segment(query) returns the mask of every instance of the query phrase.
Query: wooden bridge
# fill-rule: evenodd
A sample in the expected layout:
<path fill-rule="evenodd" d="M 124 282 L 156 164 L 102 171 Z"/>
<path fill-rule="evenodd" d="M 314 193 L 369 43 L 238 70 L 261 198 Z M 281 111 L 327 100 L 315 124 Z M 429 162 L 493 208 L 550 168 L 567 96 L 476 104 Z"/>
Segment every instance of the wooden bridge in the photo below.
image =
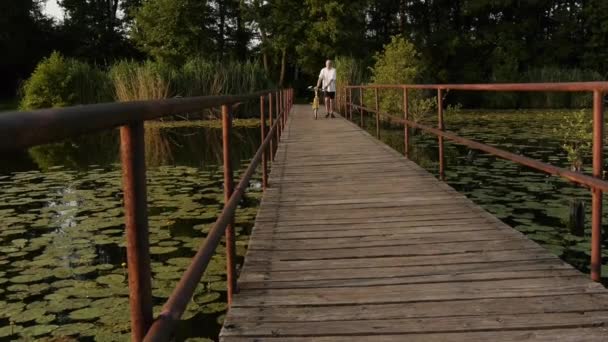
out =
<path fill-rule="evenodd" d="M 362 123 L 364 115 L 375 114 L 378 133 L 381 116 L 405 126 L 405 158 L 344 118 L 314 120 L 307 106 L 293 106 L 294 89 L 269 90 L 238 96 L 210 96 L 103 104 L 6 113 L 0 116 L 0 151 L 26 148 L 93 132 L 120 127 L 131 330 L 132 341 L 169 341 L 175 334 L 178 324 L 223 236 L 226 242 L 228 314 L 220 337 L 222 341 L 425 341 L 608 341 L 608 291 L 600 284 L 602 259 L 602 196 L 608 189 L 608 181 L 603 179 L 604 111 L 603 95 L 608 93 L 608 82 L 579 83 L 478 84 L 466 85 L 394 85 L 352 86 L 339 90 L 340 113 Z M 153 318 L 148 228 L 144 121 L 219 107 L 222 114 L 225 204 L 223 209 L 158 316 Z M 407 159 L 409 131 L 412 127 L 438 136 L 439 174 L 444 174 L 443 139 L 447 139 L 590 188 L 592 196 L 590 279 L 503 223 Z M 470 91 L 560 91 L 593 93 L 593 175 L 578 173 L 467 139 L 443 129 L 443 91 Z M 230 155 L 232 111 L 242 103 L 259 100 L 262 142 L 239 182 L 234 186 Z M 264 193 L 243 268 L 236 279 L 234 215 L 253 175 L 261 164 Z M 408 93 L 412 89 L 437 90 L 438 119 L 436 128 L 409 120 Z M 378 90 L 389 89 L 394 95 L 403 90 L 403 119 L 380 111 Z M 375 106 L 363 105 L 366 90 L 374 91 Z M 274 158 L 270 178 L 267 174 L 269 157 Z"/>
<path fill-rule="evenodd" d="M 526 341 L 608 341 L 608 291 L 603 287 L 502 222 L 415 164 L 380 142 L 352 123 L 341 118 L 313 120 L 308 107 L 296 106 L 284 131 L 257 218 L 235 295 L 221 334 L 221 341 Z"/>

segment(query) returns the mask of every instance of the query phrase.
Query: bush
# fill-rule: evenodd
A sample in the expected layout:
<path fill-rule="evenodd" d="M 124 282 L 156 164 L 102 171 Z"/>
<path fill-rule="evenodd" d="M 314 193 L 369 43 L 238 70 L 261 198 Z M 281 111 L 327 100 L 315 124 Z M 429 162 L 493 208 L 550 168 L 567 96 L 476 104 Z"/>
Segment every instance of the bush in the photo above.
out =
<path fill-rule="evenodd" d="M 373 84 L 414 84 L 419 81 L 426 67 L 415 47 L 411 42 L 400 36 L 393 36 L 390 43 L 384 46 L 384 51 L 374 56 L 375 64 L 371 70 Z M 424 115 L 436 108 L 436 101 L 433 97 L 425 96 L 424 91 L 414 90 L 409 90 L 408 95 L 410 106 L 410 113 L 415 121 L 421 121 Z M 379 106 L 381 111 L 391 113 L 402 112 L 403 94 L 403 90 L 379 90 Z M 368 108 L 375 101 L 373 91 L 365 91 L 365 102 Z"/>
<path fill-rule="evenodd" d="M 111 84 L 107 74 L 95 66 L 69 58 L 65 58 L 55 51 L 51 56 L 42 60 L 38 65 L 32 75 L 24 84 L 22 91 L 23 95 L 20 105 L 20 109 L 25 110 L 68 106 L 80 104 L 87 104 L 111 101 L 112 97 Z"/>

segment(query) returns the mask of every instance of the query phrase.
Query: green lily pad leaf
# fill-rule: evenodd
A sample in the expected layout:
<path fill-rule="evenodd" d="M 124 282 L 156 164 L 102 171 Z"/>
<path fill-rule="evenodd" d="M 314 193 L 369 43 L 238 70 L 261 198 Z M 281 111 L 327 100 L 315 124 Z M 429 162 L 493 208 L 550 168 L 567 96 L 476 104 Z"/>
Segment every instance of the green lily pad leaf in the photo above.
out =
<path fill-rule="evenodd" d="M 215 302 L 217 303 L 212 303 L 206 304 L 201 308 L 201 312 L 207 314 L 212 314 L 222 312 L 226 310 L 227 308 L 227 304 L 225 303 Z"/>
<path fill-rule="evenodd" d="M 48 278 L 48 275 L 44 274 L 25 274 L 27 275 L 22 275 L 16 276 L 10 279 L 9 281 L 13 283 L 34 283 L 39 282 Z"/>
<path fill-rule="evenodd" d="M 23 331 L 23 327 L 22 327 L 18 325 L 10 324 L 11 325 L 6 325 L 2 327 L 0 327 L 0 338 L 3 338 L 12 336 L 18 334 L 22 331 Z"/>
<path fill-rule="evenodd" d="M 97 269 L 97 267 L 93 266 L 80 266 L 73 269 L 74 274 L 79 275 L 87 275 L 92 273 L 96 271 Z"/>
<path fill-rule="evenodd" d="M 97 282 L 101 284 L 110 285 L 120 285 L 124 283 L 126 278 L 122 275 L 118 274 L 111 274 L 109 275 L 101 276 L 97 278 Z"/>
<path fill-rule="evenodd" d="M 36 323 L 39 324 L 46 324 L 50 323 L 54 321 L 56 317 L 54 314 L 50 314 L 48 315 L 42 316 L 36 319 Z"/>
<path fill-rule="evenodd" d="M 210 284 L 209 289 L 213 291 L 225 291 L 227 290 L 227 286 L 226 281 L 217 281 L 219 282 L 214 282 Z"/>
<path fill-rule="evenodd" d="M 174 252 L 178 250 L 178 248 L 174 247 L 165 247 L 155 246 L 150 248 L 150 254 L 158 255 L 169 254 Z"/>
<path fill-rule="evenodd" d="M 79 321 L 89 321 L 94 320 L 98 318 L 102 315 L 103 315 L 103 312 L 97 308 L 84 308 L 74 311 L 72 311 L 69 315 L 70 319 L 76 320 Z"/>
<path fill-rule="evenodd" d="M 79 335 L 88 336 L 92 335 L 95 325 L 91 323 L 75 323 L 63 325 L 52 332 L 52 335 L 56 337 L 71 336 L 77 336 Z"/>
<path fill-rule="evenodd" d="M 46 312 L 46 310 L 42 308 L 38 308 L 36 309 L 26 310 L 18 314 L 11 317 L 11 320 L 16 323 L 25 323 L 36 320 L 44 316 Z"/>
<path fill-rule="evenodd" d="M 217 300 L 221 297 L 220 293 L 216 292 L 209 292 L 202 295 L 194 297 L 195 304 L 196 303 L 200 305 L 209 303 L 213 302 Z"/>
<path fill-rule="evenodd" d="M 86 307 L 90 305 L 91 301 L 90 299 L 80 298 L 65 298 L 67 299 L 59 300 L 54 302 L 50 302 L 48 308 L 47 306 L 47 311 L 54 313 L 60 313 L 71 310 L 74 310 Z"/>
<path fill-rule="evenodd" d="M 110 264 L 100 264 L 102 265 L 97 265 L 97 269 L 101 271 L 108 271 L 114 269 L 114 265 Z"/>
<path fill-rule="evenodd" d="M 24 329 L 21 333 L 22 335 L 27 336 L 36 337 L 49 334 L 53 331 L 59 327 L 56 325 L 35 325 L 30 327 L 24 328 Z"/>

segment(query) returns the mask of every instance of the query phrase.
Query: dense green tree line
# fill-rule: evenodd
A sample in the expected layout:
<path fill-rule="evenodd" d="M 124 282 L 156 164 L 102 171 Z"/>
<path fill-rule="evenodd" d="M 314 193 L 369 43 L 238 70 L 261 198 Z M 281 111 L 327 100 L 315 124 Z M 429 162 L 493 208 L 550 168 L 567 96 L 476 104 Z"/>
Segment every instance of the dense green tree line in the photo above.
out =
<path fill-rule="evenodd" d="M 290 82 L 303 72 L 312 78 L 326 57 L 351 56 L 371 64 L 373 55 L 395 35 L 400 34 L 414 44 L 426 65 L 425 80 L 429 82 L 464 82 L 517 81 L 519 74 L 544 67 L 564 69 L 590 69 L 605 77 L 608 69 L 608 0 L 349 0 L 66 0 L 58 1 L 65 13 L 64 21 L 53 20 L 43 15 L 41 10 L 44 0 L 3 0 L 0 4 L 0 71 L 3 81 L 0 88 L 3 96 L 13 96 L 19 81 L 27 78 L 38 61 L 55 49 L 67 56 L 80 58 L 102 66 L 124 58 L 146 59 L 151 58 L 178 65 L 193 56 L 214 60 L 259 60 L 278 83 Z"/>

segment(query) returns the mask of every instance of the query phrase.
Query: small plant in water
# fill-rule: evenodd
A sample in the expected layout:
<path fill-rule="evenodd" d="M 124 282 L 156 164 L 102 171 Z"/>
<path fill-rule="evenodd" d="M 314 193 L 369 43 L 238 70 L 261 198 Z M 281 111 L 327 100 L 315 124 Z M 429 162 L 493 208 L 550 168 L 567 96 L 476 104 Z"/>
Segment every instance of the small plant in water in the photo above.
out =
<path fill-rule="evenodd" d="M 562 147 L 567 154 L 567 156 L 570 166 L 573 171 L 580 172 L 582 168 L 584 156 L 589 154 L 591 147 L 593 122 L 589 118 L 584 109 L 573 114 L 564 116 L 563 122 L 558 129 L 555 130 L 558 136 L 561 136 L 562 143 Z"/>
<path fill-rule="evenodd" d="M 591 147 L 593 123 L 589 118 L 586 111 L 582 110 L 573 114 L 565 116 L 563 122 L 556 132 L 558 136 L 561 136 L 562 142 L 562 147 L 567 154 L 567 158 L 570 164 L 571 171 L 581 172 L 584 161 L 584 157 L 589 154 Z M 570 215 L 568 225 L 572 234 L 578 236 L 584 236 L 585 214 L 584 202 L 579 199 L 572 199 L 570 203 Z"/>

